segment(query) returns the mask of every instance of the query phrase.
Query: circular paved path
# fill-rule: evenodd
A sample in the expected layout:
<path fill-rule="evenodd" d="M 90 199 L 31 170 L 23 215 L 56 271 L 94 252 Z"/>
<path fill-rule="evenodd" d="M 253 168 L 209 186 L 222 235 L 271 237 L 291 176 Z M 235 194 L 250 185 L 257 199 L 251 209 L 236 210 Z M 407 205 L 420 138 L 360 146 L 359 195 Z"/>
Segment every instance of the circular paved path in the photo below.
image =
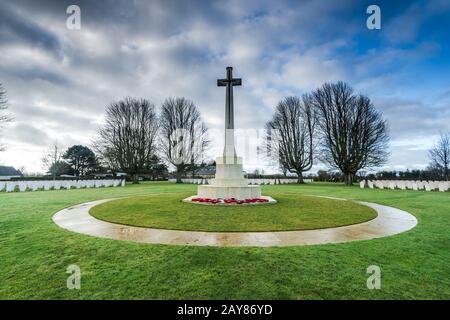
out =
<path fill-rule="evenodd" d="M 53 221 L 61 227 L 70 231 L 103 238 L 132 241 L 137 242 L 155 244 L 184 245 L 211 246 L 255 246 L 259 247 L 305 245 L 348 242 L 358 240 L 365 240 L 389 236 L 409 230 L 416 226 L 417 222 L 416 218 L 408 212 L 387 206 L 372 203 L 356 201 L 359 203 L 370 207 L 376 210 L 378 215 L 375 219 L 362 223 L 353 225 L 331 228 L 311 230 L 267 232 L 208 232 L 171 230 L 129 226 L 111 223 L 99 220 L 90 215 L 89 211 L 91 207 L 116 199 L 107 199 L 89 202 L 70 207 L 57 212 L 53 217 Z M 332 198 L 345 201 L 346 199 Z"/>

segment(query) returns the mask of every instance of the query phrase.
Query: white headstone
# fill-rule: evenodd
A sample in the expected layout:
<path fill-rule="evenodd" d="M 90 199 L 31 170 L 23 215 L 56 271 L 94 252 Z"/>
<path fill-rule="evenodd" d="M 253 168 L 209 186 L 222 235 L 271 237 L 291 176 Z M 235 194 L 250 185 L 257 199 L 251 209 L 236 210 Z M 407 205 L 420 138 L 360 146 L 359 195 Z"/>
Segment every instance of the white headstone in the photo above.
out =
<path fill-rule="evenodd" d="M 359 184 L 360 184 L 360 188 L 363 189 L 365 186 L 365 180 L 361 180 Z"/>
<path fill-rule="evenodd" d="M 412 189 L 412 182 L 408 180 L 406 182 L 405 180 L 405 185 L 406 189 Z"/>
<path fill-rule="evenodd" d="M 44 191 L 45 189 L 46 191 L 50 189 L 50 183 L 49 181 L 44 181 L 43 184 Z"/>
<path fill-rule="evenodd" d="M 37 191 L 39 187 L 38 183 L 40 182 L 38 181 L 32 181 L 28 182 L 28 184 L 29 188 L 33 191 Z"/>
<path fill-rule="evenodd" d="M 433 183 L 431 185 L 432 190 L 435 190 L 439 188 L 439 181 L 433 181 Z"/>
<path fill-rule="evenodd" d="M 25 181 L 21 181 L 18 183 L 19 187 L 19 191 L 21 192 L 25 192 L 27 189 L 27 182 Z"/>
<path fill-rule="evenodd" d="M 14 191 L 16 188 L 16 183 L 13 181 L 10 181 L 6 182 L 6 192 L 14 192 Z"/>
<path fill-rule="evenodd" d="M 60 180 L 56 180 L 54 183 L 54 189 L 56 190 L 60 190 L 61 188 L 61 182 Z"/>
<path fill-rule="evenodd" d="M 447 191 L 447 186 L 448 188 L 447 182 L 440 182 L 438 186 L 440 192 L 444 192 Z"/>
<path fill-rule="evenodd" d="M 15 191 L 16 183 L 17 182 L 9 181 L 7 182 L 6 183 L 6 192 L 13 192 Z"/>

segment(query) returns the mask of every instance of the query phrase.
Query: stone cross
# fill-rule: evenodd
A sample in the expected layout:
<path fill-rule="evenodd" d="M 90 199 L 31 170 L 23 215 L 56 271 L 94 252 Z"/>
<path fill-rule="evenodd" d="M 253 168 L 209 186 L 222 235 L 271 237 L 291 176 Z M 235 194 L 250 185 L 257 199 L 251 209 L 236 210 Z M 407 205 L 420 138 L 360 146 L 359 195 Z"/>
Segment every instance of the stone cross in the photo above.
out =
<path fill-rule="evenodd" d="M 225 86 L 226 88 L 225 123 L 225 136 L 224 157 L 236 157 L 236 154 L 234 144 L 234 116 L 233 93 L 233 86 L 241 86 L 243 81 L 239 78 L 233 78 L 232 73 L 233 67 L 227 67 L 227 78 L 217 80 L 217 86 Z"/>

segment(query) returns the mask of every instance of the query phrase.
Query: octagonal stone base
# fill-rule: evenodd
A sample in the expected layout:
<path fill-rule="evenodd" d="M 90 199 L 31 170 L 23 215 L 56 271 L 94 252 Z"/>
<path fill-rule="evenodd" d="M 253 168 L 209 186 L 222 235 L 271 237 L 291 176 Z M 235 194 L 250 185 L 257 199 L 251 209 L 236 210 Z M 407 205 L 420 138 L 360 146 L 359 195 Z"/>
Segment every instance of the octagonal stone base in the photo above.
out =
<path fill-rule="evenodd" d="M 200 198 L 219 199 L 232 199 L 241 200 L 261 198 L 261 189 L 259 185 L 249 185 L 248 180 L 244 178 L 242 166 L 242 158 L 234 155 L 230 156 L 225 155 L 216 158 L 216 171 L 215 178 L 210 180 L 208 185 L 202 185 L 198 186 L 198 191 L 196 197 Z"/>
<path fill-rule="evenodd" d="M 201 198 L 210 198 L 215 199 L 219 198 L 224 199 L 233 199 L 242 200 L 261 197 L 261 191 L 260 186 L 256 185 L 238 186 L 231 186 L 209 185 L 199 185 L 198 188 L 198 192 L 197 196 Z"/>

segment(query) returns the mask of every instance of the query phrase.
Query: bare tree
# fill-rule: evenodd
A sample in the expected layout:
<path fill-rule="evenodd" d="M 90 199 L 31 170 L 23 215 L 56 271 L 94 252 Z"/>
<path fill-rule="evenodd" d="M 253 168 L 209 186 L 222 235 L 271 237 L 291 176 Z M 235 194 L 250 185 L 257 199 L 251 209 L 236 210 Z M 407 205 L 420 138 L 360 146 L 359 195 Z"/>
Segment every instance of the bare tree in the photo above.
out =
<path fill-rule="evenodd" d="M 176 168 L 176 182 L 181 184 L 181 178 L 188 171 L 194 169 L 196 165 L 202 163 L 205 150 L 209 142 L 206 136 L 207 132 L 207 128 L 201 118 L 200 113 L 192 101 L 182 98 L 169 98 L 165 100 L 162 106 L 160 119 L 161 131 L 161 149 L 166 161 L 171 164 Z"/>
<path fill-rule="evenodd" d="M 8 101 L 6 97 L 6 92 L 3 88 L 2 84 L 0 82 L 0 129 L 2 129 L 3 124 L 12 120 L 11 116 L 4 111 L 8 108 L 7 103 Z M 2 151 L 4 150 L 4 146 L 0 144 L 0 151 Z"/>
<path fill-rule="evenodd" d="M 311 97 L 305 94 L 302 99 L 295 97 L 288 97 L 278 103 L 272 119 L 266 125 L 266 131 L 267 151 L 268 155 L 279 161 L 279 167 L 296 174 L 298 178 L 297 183 L 304 183 L 303 178 L 303 172 L 310 170 L 313 164 L 314 144 L 314 137 L 316 118 L 311 102 Z"/>
<path fill-rule="evenodd" d="M 158 122 L 155 110 L 155 106 L 147 100 L 127 97 L 123 100 L 113 103 L 106 108 L 106 118 L 105 123 L 99 130 L 99 138 L 95 143 L 95 149 L 101 154 L 103 161 L 111 165 L 111 167 L 124 171 L 133 177 L 133 182 L 138 183 L 138 173 L 144 170 L 147 164 L 156 153 L 156 142 L 158 130 Z"/>
<path fill-rule="evenodd" d="M 431 167 L 439 168 L 443 175 L 444 179 L 448 181 L 449 179 L 450 155 L 450 132 L 445 134 L 441 134 L 440 138 L 436 145 L 433 148 L 429 150 L 429 156 L 431 160 Z"/>
<path fill-rule="evenodd" d="M 43 167 L 52 175 L 54 181 L 56 179 L 57 171 L 57 165 L 62 162 L 61 161 L 63 153 L 61 145 L 56 141 L 48 148 L 48 149 L 44 154 L 42 158 Z"/>
<path fill-rule="evenodd" d="M 320 88 L 313 92 L 313 103 L 318 113 L 318 123 L 322 137 L 322 160 L 330 164 L 333 168 L 338 169 L 343 173 L 346 185 L 351 185 L 358 170 L 379 166 L 386 162 L 388 158 L 388 145 L 389 139 L 387 123 L 382 118 L 381 113 L 376 110 L 369 98 L 363 95 L 355 94 L 352 88 L 343 82 L 326 83 Z"/>

